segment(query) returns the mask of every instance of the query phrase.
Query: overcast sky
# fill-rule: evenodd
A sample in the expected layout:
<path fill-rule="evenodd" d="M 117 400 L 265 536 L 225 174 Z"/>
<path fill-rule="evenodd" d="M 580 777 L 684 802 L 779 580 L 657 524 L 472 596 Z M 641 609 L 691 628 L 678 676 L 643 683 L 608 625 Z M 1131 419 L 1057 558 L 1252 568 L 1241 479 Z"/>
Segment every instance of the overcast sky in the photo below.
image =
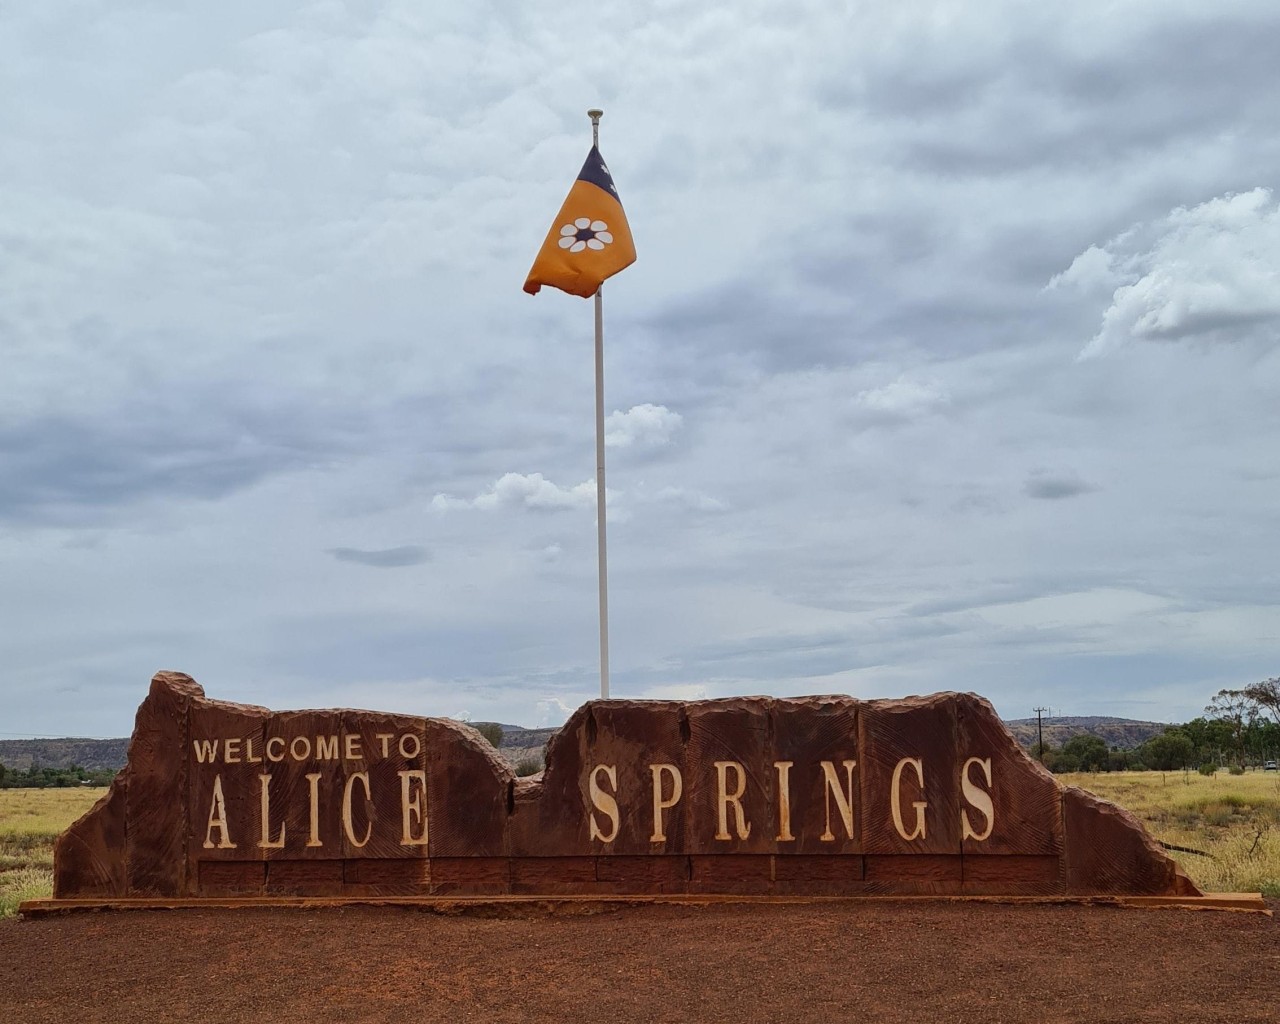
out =
<path fill-rule="evenodd" d="M 1219 690 L 1280 673 L 1280 9 L 1273 0 L 1109 3 L 552 2 L 48 0 L 0 7 L 0 734 L 124 736 L 156 669 L 187 671 L 214 697 L 284 708 L 346 706 L 550 726 L 597 692 L 592 303 L 551 290 L 524 295 L 524 276 L 591 143 L 587 107 L 604 107 L 601 142 L 632 227 L 639 260 L 604 288 L 613 688 L 616 697 L 981 692 L 1011 719 L 1046 704 L 1058 712 L 1182 721 Z"/>

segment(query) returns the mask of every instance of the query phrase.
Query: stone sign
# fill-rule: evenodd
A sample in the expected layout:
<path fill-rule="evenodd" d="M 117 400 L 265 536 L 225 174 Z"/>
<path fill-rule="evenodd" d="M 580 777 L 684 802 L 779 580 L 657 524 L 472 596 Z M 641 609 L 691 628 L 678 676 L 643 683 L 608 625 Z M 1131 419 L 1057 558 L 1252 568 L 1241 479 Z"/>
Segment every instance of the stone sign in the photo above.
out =
<path fill-rule="evenodd" d="M 544 774 L 521 780 L 476 731 L 455 721 L 350 710 L 280 712 L 206 699 L 200 685 L 178 673 L 159 673 L 138 713 L 127 764 L 106 796 L 57 840 L 54 898 L 198 898 L 202 897 L 733 894 L 776 895 L 1196 895 L 1200 893 L 1131 815 L 1076 788 L 1062 787 L 1018 746 L 988 702 L 969 693 L 866 702 L 843 696 L 672 701 L 593 701 L 578 709 L 548 745 Z"/>

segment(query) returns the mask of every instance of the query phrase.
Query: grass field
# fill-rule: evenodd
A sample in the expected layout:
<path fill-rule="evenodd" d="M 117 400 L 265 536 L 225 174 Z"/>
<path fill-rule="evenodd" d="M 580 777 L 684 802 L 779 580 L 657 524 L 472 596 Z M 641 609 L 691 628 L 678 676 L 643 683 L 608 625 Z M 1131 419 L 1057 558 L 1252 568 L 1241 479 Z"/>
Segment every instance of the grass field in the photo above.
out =
<path fill-rule="evenodd" d="M 27 899 L 48 898 L 52 893 L 53 844 L 57 836 L 72 822 L 91 807 L 106 792 L 106 788 L 79 788 L 75 789 L 0 789 L 0 919 L 13 915 L 19 903 Z"/>
<path fill-rule="evenodd" d="M 1218 892 L 1258 892 L 1280 898 L 1280 773 L 1250 772 L 1240 777 L 1221 772 L 1209 778 L 1194 772 L 1130 772 L 1060 775 L 1061 782 L 1087 789 L 1130 810 L 1163 842 L 1204 852 L 1207 856 L 1170 851 L 1203 890 Z M 23 900 L 50 897 L 52 892 L 53 843 L 57 835 L 107 791 L 100 789 L 0 789 L 0 918 L 10 917 Z"/>
<path fill-rule="evenodd" d="M 1064 783 L 1086 789 L 1133 812 L 1156 838 L 1166 843 L 1202 851 L 1206 856 L 1169 851 L 1204 892 L 1261 892 L 1268 897 L 1280 897 L 1280 773 L 1253 771 L 1234 777 L 1223 771 L 1209 777 L 1180 771 L 1068 774 L 1057 777 Z"/>

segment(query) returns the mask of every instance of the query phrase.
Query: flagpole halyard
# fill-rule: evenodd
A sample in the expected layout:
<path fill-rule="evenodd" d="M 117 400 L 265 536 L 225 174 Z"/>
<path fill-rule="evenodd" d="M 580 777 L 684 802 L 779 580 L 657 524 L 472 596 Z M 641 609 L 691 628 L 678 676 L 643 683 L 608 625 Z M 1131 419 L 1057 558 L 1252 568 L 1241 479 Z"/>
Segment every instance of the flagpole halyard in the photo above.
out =
<path fill-rule="evenodd" d="M 595 357 L 596 469 L 599 607 L 600 681 L 601 699 L 609 699 L 609 662 L 606 505 L 603 373 L 603 322 L 601 285 L 594 295 Z M 593 146 L 598 148 L 599 123 L 604 111 L 594 108 L 587 111 L 592 124 Z"/>

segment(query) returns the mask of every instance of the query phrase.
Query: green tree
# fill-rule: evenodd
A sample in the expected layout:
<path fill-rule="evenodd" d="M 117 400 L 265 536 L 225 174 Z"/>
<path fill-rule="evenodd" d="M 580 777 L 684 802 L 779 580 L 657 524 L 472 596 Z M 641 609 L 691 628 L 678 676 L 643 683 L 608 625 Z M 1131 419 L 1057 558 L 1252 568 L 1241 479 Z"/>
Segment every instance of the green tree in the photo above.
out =
<path fill-rule="evenodd" d="M 1260 712 L 1269 716 L 1276 724 L 1280 725 L 1280 677 L 1267 679 L 1245 687 L 1241 692 L 1248 699 L 1253 702 Z"/>
<path fill-rule="evenodd" d="M 1075 761 L 1080 771 L 1094 771 L 1106 769 L 1108 765 L 1109 750 L 1105 741 L 1099 737 L 1087 734 L 1081 734 L 1070 738 L 1063 744 L 1062 755 Z"/>
<path fill-rule="evenodd" d="M 502 727 L 496 723 L 479 723 L 474 726 L 486 740 L 495 748 L 500 747 L 504 734 Z"/>
<path fill-rule="evenodd" d="M 1157 770 L 1174 770 L 1189 766 L 1193 762 L 1194 746 L 1190 737 L 1179 727 L 1167 727 L 1163 733 L 1147 741 L 1141 748 L 1141 758 L 1144 763 Z"/>

